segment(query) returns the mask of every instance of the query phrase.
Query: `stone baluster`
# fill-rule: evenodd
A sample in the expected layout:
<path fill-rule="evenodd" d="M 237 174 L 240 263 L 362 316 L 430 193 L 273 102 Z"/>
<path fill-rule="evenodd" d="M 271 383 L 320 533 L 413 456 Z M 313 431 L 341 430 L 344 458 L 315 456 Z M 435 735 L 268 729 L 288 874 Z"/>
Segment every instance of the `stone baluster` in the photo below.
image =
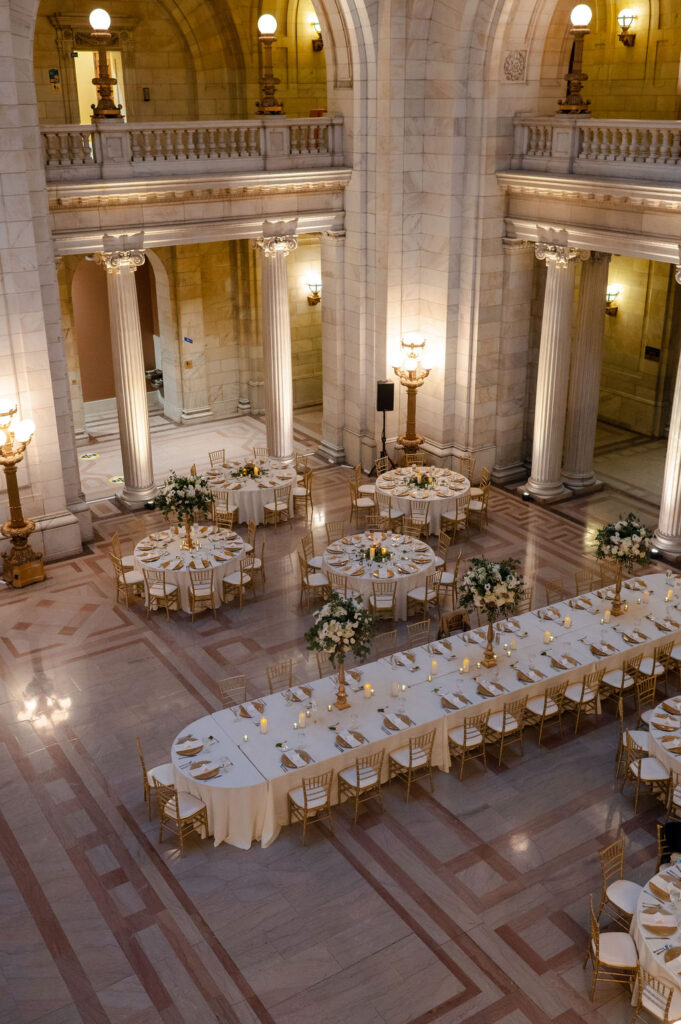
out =
<path fill-rule="evenodd" d="M 605 314 L 605 299 L 610 258 L 609 254 L 595 252 L 582 267 L 577 314 L 577 326 L 572 349 L 566 423 L 562 480 L 572 492 L 585 492 L 597 489 L 600 485 L 593 472 L 593 459 L 600 393 L 600 382 Z"/>
<path fill-rule="evenodd" d="M 119 499 L 127 508 L 139 508 L 154 497 L 156 490 L 154 485 L 141 329 L 135 278 L 135 270 L 144 263 L 145 255 L 142 249 L 127 248 L 95 254 L 95 261 L 105 267 L 107 278 L 107 288 L 112 350 L 124 483 Z M 116 241 L 124 244 L 127 240 L 124 236 Z"/>
<path fill-rule="evenodd" d="M 535 247 L 536 258 L 546 261 L 547 269 L 536 393 L 531 474 L 525 488 L 538 500 L 547 503 L 562 499 L 570 494 L 561 481 L 561 468 L 567 397 L 572 309 L 576 259 L 587 260 L 589 253 L 566 245 L 538 242 Z"/>
<path fill-rule="evenodd" d="M 264 237 L 255 240 L 255 245 L 262 253 L 262 311 L 265 378 L 265 411 L 267 446 L 271 456 L 292 462 L 294 455 L 293 432 L 293 393 L 291 341 L 286 256 L 297 247 L 296 229 L 297 221 L 276 223 L 264 222 Z"/>

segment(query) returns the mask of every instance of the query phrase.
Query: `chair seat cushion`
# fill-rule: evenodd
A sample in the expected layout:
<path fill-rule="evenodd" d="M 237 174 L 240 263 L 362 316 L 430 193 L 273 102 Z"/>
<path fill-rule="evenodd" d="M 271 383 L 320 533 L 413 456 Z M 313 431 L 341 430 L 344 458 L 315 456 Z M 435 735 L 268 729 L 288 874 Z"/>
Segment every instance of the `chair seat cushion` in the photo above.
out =
<path fill-rule="evenodd" d="M 426 588 L 422 586 L 414 589 L 408 592 L 408 597 L 418 601 L 431 600 L 435 600 L 436 595 L 434 590 L 429 590 L 426 599 Z"/>
<path fill-rule="evenodd" d="M 519 723 L 517 718 L 513 715 L 507 712 L 498 712 L 491 715 L 488 721 L 488 728 L 496 733 L 500 733 L 505 730 L 506 735 L 519 729 Z"/>
<path fill-rule="evenodd" d="M 394 597 L 391 595 L 379 595 L 375 596 L 371 595 L 369 599 L 370 606 L 371 605 L 378 608 L 391 608 L 394 603 Z"/>
<path fill-rule="evenodd" d="M 408 746 L 391 752 L 390 758 L 404 768 L 417 767 L 426 764 L 428 760 L 427 754 L 419 747 L 414 747 L 411 752 L 411 761 L 410 758 L 410 748 Z"/>
<path fill-rule="evenodd" d="M 633 688 L 635 684 L 634 679 L 629 676 L 625 676 L 623 680 L 621 670 L 612 670 L 604 674 L 602 681 L 605 685 L 614 690 L 621 691 L 625 691 Z"/>
<path fill-rule="evenodd" d="M 454 581 L 454 575 L 447 571 L 443 571 L 440 578 L 440 585 L 453 585 Z"/>
<path fill-rule="evenodd" d="M 645 757 L 630 764 L 630 770 L 644 782 L 658 782 L 666 780 L 669 776 L 669 772 L 655 757 Z"/>
<path fill-rule="evenodd" d="M 638 958 L 636 947 L 630 935 L 624 932 L 601 932 L 599 942 L 599 960 L 607 965 L 625 968 L 636 969 Z"/>
<path fill-rule="evenodd" d="M 375 484 L 361 484 L 358 489 L 361 494 L 372 495 L 375 493 Z"/>
<path fill-rule="evenodd" d="M 254 558 L 252 568 L 256 571 L 260 570 L 262 567 L 262 563 L 261 559 L 257 558 Z"/>
<path fill-rule="evenodd" d="M 368 768 L 364 768 L 360 770 L 359 787 L 360 790 L 372 787 L 378 784 L 378 775 L 375 770 Z M 357 770 L 353 765 L 339 772 L 339 776 L 348 784 L 357 789 Z"/>
<path fill-rule="evenodd" d="M 293 487 L 291 492 L 293 496 L 298 497 L 305 497 L 307 493 L 305 487 Z"/>
<path fill-rule="evenodd" d="M 477 728 L 469 728 L 465 734 L 464 726 L 452 728 L 448 733 L 449 739 L 455 744 L 460 747 L 464 747 L 469 748 L 480 745 L 483 741 L 483 737 Z"/>
<path fill-rule="evenodd" d="M 147 778 L 149 785 L 153 788 L 155 778 L 161 785 L 168 786 L 174 784 L 174 773 L 172 763 L 165 763 L 148 770 L 147 771 Z"/>
<path fill-rule="evenodd" d="M 136 570 L 132 569 L 125 572 L 124 577 L 124 581 L 126 585 L 131 585 L 141 583 L 143 583 L 144 579 L 142 573 Z"/>
<path fill-rule="evenodd" d="M 470 492 L 471 499 L 475 498 L 477 499 L 482 497 L 483 492 L 483 488 L 478 486 L 471 486 L 469 494 Z"/>
<path fill-rule="evenodd" d="M 177 801 L 179 809 L 179 818 L 183 819 L 191 817 L 196 814 L 201 810 L 205 808 L 205 803 L 198 798 L 188 793 L 181 792 L 177 794 Z M 165 814 L 177 820 L 175 813 L 175 801 L 171 799 L 166 806 Z"/>
<path fill-rule="evenodd" d="M 154 597 L 164 597 L 164 589 L 163 584 L 158 583 L 156 584 L 152 584 L 149 588 L 150 594 Z M 166 583 L 165 588 L 165 596 L 169 596 L 176 592 L 178 588 L 176 584 Z"/>
<path fill-rule="evenodd" d="M 313 556 L 307 560 L 307 563 L 310 568 L 314 570 L 321 570 L 323 560 L 321 556 Z"/>
<path fill-rule="evenodd" d="M 677 645 L 672 649 L 670 657 L 676 661 L 681 660 L 681 645 Z"/>
<path fill-rule="evenodd" d="M 614 904 L 628 915 L 633 915 L 636 909 L 639 898 L 642 892 L 642 887 L 634 882 L 623 879 L 618 879 L 609 885 L 606 890 L 607 898 Z"/>
<path fill-rule="evenodd" d="M 626 730 L 625 736 L 630 736 L 636 744 L 647 752 L 648 752 L 649 733 L 644 730 Z"/>
<path fill-rule="evenodd" d="M 356 505 L 361 508 L 367 508 L 374 507 L 374 502 L 372 498 L 368 497 L 361 497 L 361 496 L 356 499 Z"/>
<path fill-rule="evenodd" d="M 226 584 L 237 587 L 241 586 L 242 580 L 240 572 L 235 572 L 225 577 L 223 581 Z M 243 583 L 245 584 L 249 583 L 251 579 L 249 575 L 245 574 L 243 578 Z"/>
<path fill-rule="evenodd" d="M 123 566 L 125 572 L 128 568 L 134 568 L 134 555 L 125 555 L 121 557 L 121 561 Z"/>
<path fill-rule="evenodd" d="M 285 503 L 279 504 L 277 507 L 274 502 L 264 504 L 264 509 L 270 512 L 284 513 L 288 511 L 288 507 Z"/>
<path fill-rule="evenodd" d="M 320 572 L 315 572 L 308 575 L 308 582 L 310 586 L 324 586 L 328 585 L 328 580 L 325 574 Z"/>
<path fill-rule="evenodd" d="M 559 709 L 556 703 L 551 698 L 547 698 L 545 710 L 544 703 L 544 697 L 538 696 L 529 698 L 526 706 L 528 711 L 536 715 L 552 715 L 557 713 Z"/>
<path fill-rule="evenodd" d="M 318 787 L 313 789 L 309 789 L 307 795 L 307 804 L 308 810 L 324 806 L 327 800 L 326 790 L 322 787 Z M 305 804 L 304 788 L 301 786 L 289 792 L 289 799 L 299 807 L 304 810 Z"/>
<path fill-rule="evenodd" d="M 476 499 L 472 499 L 469 504 L 469 511 L 482 511 L 482 502 Z"/>
<path fill-rule="evenodd" d="M 645 676 L 655 675 L 656 676 L 663 674 L 665 670 L 664 666 L 658 663 L 654 667 L 654 658 L 650 657 L 645 657 L 641 662 L 639 668 L 640 673 Z"/>
<path fill-rule="evenodd" d="M 584 692 L 584 697 L 582 697 L 582 683 L 575 683 L 570 685 L 566 688 L 565 695 L 566 698 L 574 703 L 590 703 L 594 698 L 595 694 L 588 690 Z"/>
<path fill-rule="evenodd" d="M 435 559 L 435 563 L 434 563 L 436 568 L 439 568 L 445 565 L 445 560 L 438 555 L 436 555 Z"/>

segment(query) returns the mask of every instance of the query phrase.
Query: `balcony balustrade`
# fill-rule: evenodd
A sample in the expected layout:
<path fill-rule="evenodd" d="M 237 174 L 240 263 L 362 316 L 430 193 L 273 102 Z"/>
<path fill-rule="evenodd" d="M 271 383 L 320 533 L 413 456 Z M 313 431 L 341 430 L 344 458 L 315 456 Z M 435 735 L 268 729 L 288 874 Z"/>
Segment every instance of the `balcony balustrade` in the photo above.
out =
<path fill-rule="evenodd" d="M 91 125 L 56 125 L 41 127 L 47 182 L 118 180 L 139 177 L 157 177 L 330 168 L 344 165 L 342 116 L 292 119 L 280 117 L 235 121 L 144 123 L 99 122 Z"/>

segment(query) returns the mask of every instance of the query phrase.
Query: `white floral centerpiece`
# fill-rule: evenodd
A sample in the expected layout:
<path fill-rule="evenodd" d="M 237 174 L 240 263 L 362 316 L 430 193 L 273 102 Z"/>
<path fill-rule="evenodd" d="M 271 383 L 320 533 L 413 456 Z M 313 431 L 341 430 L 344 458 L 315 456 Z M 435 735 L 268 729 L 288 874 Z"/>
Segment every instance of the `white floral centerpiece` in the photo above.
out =
<path fill-rule="evenodd" d="M 180 525 L 184 522 L 186 533 L 185 539 L 181 545 L 183 549 L 191 550 L 194 545 L 191 538 L 191 526 L 196 512 L 207 513 L 213 500 L 211 491 L 206 477 L 199 474 L 179 476 L 173 471 L 159 489 L 154 502 L 156 508 L 160 510 L 167 520 L 171 514 L 176 514 Z"/>
<path fill-rule="evenodd" d="M 487 668 L 496 664 L 496 656 L 493 650 L 493 623 L 499 618 L 506 617 L 513 612 L 524 595 L 524 580 L 519 571 L 521 565 L 517 559 L 509 559 L 499 562 L 493 562 L 480 558 L 473 558 L 467 571 L 463 576 L 459 585 L 459 602 L 464 608 L 486 614 L 488 622 L 488 632 L 487 643 L 482 662 Z"/>
<path fill-rule="evenodd" d="M 625 609 L 620 596 L 623 569 L 630 572 L 635 564 L 646 565 L 650 562 L 653 536 L 651 532 L 633 513 L 629 513 L 625 518 L 621 518 L 615 523 L 608 524 L 596 532 L 595 554 L 598 560 L 607 560 L 615 562 L 617 566 L 617 573 L 614 597 L 612 601 L 612 615 L 621 615 Z"/>
<path fill-rule="evenodd" d="M 331 664 L 339 670 L 339 685 L 335 705 L 340 711 L 350 706 L 345 690 L 344 662 L 349 652 L 360 658 L 365 657 L 370 651 L 371 639 L 375 632 L 375 623 L 372 615 L 364 606 L 361 598 L 348 598 L 332 590 L 327 601 L 314 615 L 314 624 L 305 634 L 308 650 L 320 651 L 328 654 Z"/>

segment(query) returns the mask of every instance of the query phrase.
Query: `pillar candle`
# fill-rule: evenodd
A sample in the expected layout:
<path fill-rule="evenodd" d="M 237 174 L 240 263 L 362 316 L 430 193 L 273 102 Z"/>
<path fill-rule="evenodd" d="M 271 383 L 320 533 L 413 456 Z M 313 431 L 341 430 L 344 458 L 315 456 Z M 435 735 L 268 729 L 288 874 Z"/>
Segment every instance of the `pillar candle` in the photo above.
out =
<path fill-rule="evenodd" d="M 391 686 L 391 693 L 393 697 L 397 697 L 399 693 L 399 685 L 397 681 L 393 679 Z"/>
<path fill-rule="evenodd" d="M 643 597 L 643 601 L 646 605 L 648 603 L 650 594 L 649 590 L 645 589 L 644 591 Z"/>
<path fill-rule="evenodd" d="M 374 561 L 375 555 L 375 547 L 371 546 L 370 549 L 370 559 Z"/>
<path fill-rule="evenodd" d="M 244 734 L 243 737 L 243 741 L 246 742 L 248 741 L 248 734 Z"/>
<path fill-rule="evenodd" d="M 260 722 L 260 730 L 262 734 L 266 734 L 268 731 L 268 721 L 266 717 L 261 717 Z"/>
<path fill-rule="evenodd" d="M 431 675 L 436 675 L 437 673 L 438 667 L 438 663 L 436 659 L 433 659 L 431 663 Z"/>
<path fill-rule="evenodd" d="M 667 590 L 667 601 L 671 601 L 673 597 L 673 588 L 672 590 L 671 588 Z"/>
<path fill-rule="evenodd" d="M 546 630 L 544 632 L 544 642 L 548 645 L 551 641 L 551 636 L 550 631 Z"/>
<path fill-rule="evenodd" d="M 610 610 L 605 610 L 604 615 L 604 620 L 605 624 L 610 622 L 611 614 Z"/>
<path fill-rule="evenodd" d="M 298 716 L 298 727 L 302 729 L 306 728 L 306 717 L 305 712 L 300 712 Z"/>
<path fill-rule="evenodd" d="M 516 650 L 517 648 L 517 641 L 515 637 L 512 637 L 510 642 L 510 646 L 511 650 Z"/>
<path fill-rule="evenodd" d="M 328 712 L 331 712 L 333 707 L 332 704 L 328 704 L 327 708 Z"/>
<path fill-rule="evenodd" d="M 464 672 L 468 673 L 470 669 L 470 662 L 468 658 L 467 657 L 463 659 L 462 667 Z"/>
<path fill-rule="evenodd" d="M 364 686 L 364 695 L 366 699 L 370 698 L 371 694 L 371 687 L 369 683 L 365 683 Z"/>
<path fill-rule="evenodd" d="M 564 620 L 564 625 L 567 629 L 571 627 L 571 616 L 567 615 Z"/>

